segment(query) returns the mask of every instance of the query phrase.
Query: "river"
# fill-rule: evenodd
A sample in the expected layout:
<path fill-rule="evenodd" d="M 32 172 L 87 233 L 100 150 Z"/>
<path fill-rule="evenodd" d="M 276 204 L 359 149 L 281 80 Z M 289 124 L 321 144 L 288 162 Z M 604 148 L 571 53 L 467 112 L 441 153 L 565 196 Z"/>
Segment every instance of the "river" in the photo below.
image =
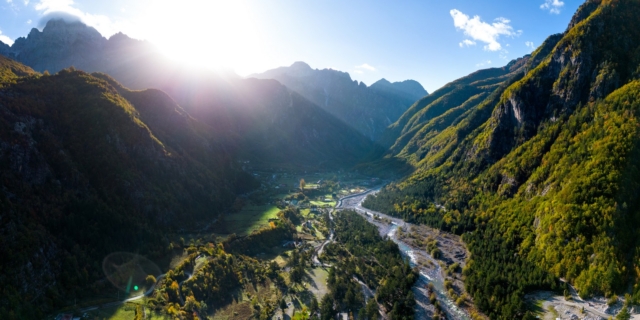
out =
<path fill-rule="evenodd" d="M 387 236 L 398 245 L 401 252 L 409 261 L 412 267 L 418 267 L 420 275 L 413 288 L 413 291 L 416 298 L 416 319 L 425 319 L 433 314 L 433 308 L 430 304 L 426 288 L 429 283 L 433 284 L 436 295 L 441 307 L 448 319 L 465 320 L 471 319 L 467 313 L 461 309 L 450 299 L 444 286 L 444 279 L 438 261 L 429 255 L 426 251 L 413 248 L 397 238 L 397 232 L 399 227 L 410 228 L 411 224 L 397 218 L 369 210 L 360 205 L 369 194 L 375 193 L 379 190 L 371 190 L 361 194 L 354 195 L 341 199 L 335 209 L 350 209 L 355 211 L 362 215 L 371 223 L 377 226 L 381 234 Z M 418 257 L 431 261 L 436 267 L 431 269 L 418 265 Z M 386 223 L 381 220 L 373 220 L 374 215 L 391 222 L 390 224 Z"/>

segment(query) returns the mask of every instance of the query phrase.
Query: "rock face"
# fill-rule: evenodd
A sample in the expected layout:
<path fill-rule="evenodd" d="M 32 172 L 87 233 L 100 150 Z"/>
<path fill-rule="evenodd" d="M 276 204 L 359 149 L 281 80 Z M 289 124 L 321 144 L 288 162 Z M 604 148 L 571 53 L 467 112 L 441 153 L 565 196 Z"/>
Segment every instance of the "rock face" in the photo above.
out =
<path fill-rule="evenodd" d="M 390 152 L 400 156 L 411 162 L 421 161 L 429 152 L 438 152 L 439 148 L 433 148 L 436 141 L 431 141 L 434 137 L 434 133 L 443 130 L 454 123 L 464 113 L 476 107 L 511 78 L 518 74 L 522 74 L 529 63 L 529 55 L 512 61 L 504 67 L 479 70 L 467 76 L 449 83 L 427 96 L 420 99 L 414 104 L 394 123 L 385 131 L 381 144 L 390 148 Z"/>
<path fill-rule="evenodd" d="M 392 123 L 418 99 L 428 94 L 418 82 L 411 80 L 393 83 L 383 79 L 368 87 L 364 83 L 352 80 L 348 73 L 330 69 L 313 69 L 307 64 L 303 62 L 296 62 L 288 67 L 283 67 L 267 71 L 261 74 L 256 74 L 249 76 L 261 79 L 274 79 L 278 81 L 321 107 L 344 122 L 350 125 L 373 141 L 379 141 L 386 127 Z"/>
<path fill-rule="evenodd" d="M 157 84 L 158 80 L 148 76 L 154 68 L 163 69 L 159 65 L 167 64 L 165 60 L 149 42 L 134 40 L 121 33 L 116 34 L 107 40 L 97 30 L 78 21 L 70 22 L 60 19 L 53 19 L 48 21 L 42 31 L 35 28 L 31 30 L 28 36 L 18 38 L 11 47 L 0 43 L 0 54 L 22 63 L 39 72 L 49 71 L 55 73 L 65 68 L 71 67 L 88 72 L 104 72 L 112 75 L 125 85 L 135 89 L 145 89 Z M 142 77 L 156 80 L 142 81 Z"/>
<path fill-rule="evenodd" d="M 0 55 L 8 56 L 12 55 L 11 48 L 10 46 L 6 44 L 1 41 L 0 42 Z"/>
<path fill-rule="evenodd" d="M 18 38 L 12 46 L 8 56 L 29 66 L 38 71 L 48 70 L 52 73 L 73 65 L 78 68 L 85 68 L 94 65 L 99 60 L 108 41 L 96 30 L 80 22 L 66 22 L 62 20 L 50 20 L 42 32 L 34 27 L 26 38 Z"/>
<path fill-rule="evenodd" d="M 628 55 L 636 50 L 636 43 L 640 33 L 634 31 L 622 33 L 609 23 L 604 22 L 610 18 L 607 14 L 594 15 L 588 22 L 588 27 L 580 28 L 576 27 L 597 9 L 600 1 L 587 1 L 578 11 L 572 20 L 566 35 L 555 47 L 552 54 L 536 69 L 505 92 L 493 115 L 494 121 L 490 126 L 493 130 L 489 139 L 490 149 L 489 153 L 492 159 L 499 159 L 520 143 L 535 136 L 541 123 L 550 119 L 555 119 L 572 114 L 579 105 L 604 98 L 629 80 L 630 76 L 636 71 L 637 65 Z"/>

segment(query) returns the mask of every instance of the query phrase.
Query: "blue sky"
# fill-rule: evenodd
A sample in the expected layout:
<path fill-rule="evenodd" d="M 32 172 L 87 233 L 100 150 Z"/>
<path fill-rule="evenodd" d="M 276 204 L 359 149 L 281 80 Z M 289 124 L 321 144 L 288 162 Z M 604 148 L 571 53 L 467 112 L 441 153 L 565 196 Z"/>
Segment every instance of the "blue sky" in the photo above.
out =
<path fill-rule="evenodd" d="M 226 1 L 206 0 L 0 0 L 0 40 L 9 43 L 19 37 L 27 35 L 31 28 L 42 26 L 43 20 L 57 12 L 66 12 L 77 16 L 107 37 L 119 31 L 136 38 L 149 40 L 170 56 L 185 63 L 214 67 L 232 68 L 242 76 L 303 60 L 315 68 L 332 68 L 350 73 L 352 78 L 371 84 L 382 77 L 394 81 L 417 79 L 430 92 L 453 80 L 482 68 L 503 66 L 511 60 L 529 53 L 550 35 L 564 31 L 581 0 L 494 0 L 490 1 L 382 0 L 232 0 Z"/>

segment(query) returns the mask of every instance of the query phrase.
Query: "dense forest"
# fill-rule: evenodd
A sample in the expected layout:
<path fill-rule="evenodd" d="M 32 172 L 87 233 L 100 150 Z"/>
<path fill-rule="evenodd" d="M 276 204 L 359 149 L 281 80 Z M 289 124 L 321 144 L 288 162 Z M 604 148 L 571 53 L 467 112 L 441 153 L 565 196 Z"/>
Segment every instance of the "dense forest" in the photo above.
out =
<path fill-rule="evenodd" d="M 55 75 L 40 74 L 0 56 L 0 71 L 2 82 L 0 89 L 0 178 L 3 186 L 0 195 L 0 254 L 11 259 L 0 263 L 0 281 L 3 285 L 0 301 L 0 317 L 9 319 L 40 318 L 47 312 L 69 304 L 69 300 L 99 291 L 103 287 L 101 262 L 109 253 L 120 251 L 135 251 L 155 258 L 167 253 L 168 242 L 160 230 L 188 228 L 198 221 L 214 219 L 231 205 L 235 192 L 252 188 L 256 183 L 209 139 L 207 127 L 190 118 L 167 96 L 154 90 L 131 92 L 115 87 L 107 81 L 83 72 L 67 69 Z M 166 114 L 164 121 L 157 121 L 146 111 L 151 108 Z M 24 308 L 26 301 L 40 304 L 41 308 Z M 119 90 L 131 99 L 125 98 Z"/>
<path fill-rule="evenodd" d="M 636 165 L 640 140 L 637 118 L 640 110 L 639 55 L 640 32 L 635 26 L 640 10 L 638 1 L 588 1 L 578 10 L 565 34 L 551 37 L 527 59 L 525 66 L 483 100 L 441 130 L 426 131 L 412 136 L 418 143 L 419 149 L 402 148 L 391 156 L 405 159 L 414 165 L 415 172 L 405 180 L 386 187 L 378 196 L 367 199 L 365 206 L 463 235 L 473 256 L 464 272 L 466 285 L 476 304 L 492 318 L 511 319 L 527 316 L 522 297 L 526 292 L 542 288 L 563 291 L 558 279 L 564 278 L 577 288 L 581 296 L 622 294 L 632 289 L 632 301 L 640 298 L 638 266 L 638 240 L 639 204 L 636 195 L 639 189 L 640 173 Z M 418 123 L 438 123 L 443 116 L 435 116 Z M 396 143 L 403 144 L 407 139 L 401 136 Z"/>
<path fill-rule="evenodd" d="M 335 263 L 330 271 L 328 282 L 330 293 L 321 300 L 322 319 L 330 319 L 338 312 L 347 310 L 358 314 L 359 319 L 378 319 L 378 303 L 387 311 L 387 316 L 391 319 L 413 319 L 415 299 L 411 289 L 418 277 L 417 272 L 410 267 L 408 261 L 404 260 L 397 245 L 391 240 L 382 238 L 379 234 L 377 227 L 369 223 L 362 217 L 353 211 L 341 211 L 334 217 L 335 231 L 338 236 L 335 243 L 327 245 L 324 256 Z M 371 299 L 365 304 L 361 285 L 355 280 L 359 280 L 376 292 L 375 299 Z"/>

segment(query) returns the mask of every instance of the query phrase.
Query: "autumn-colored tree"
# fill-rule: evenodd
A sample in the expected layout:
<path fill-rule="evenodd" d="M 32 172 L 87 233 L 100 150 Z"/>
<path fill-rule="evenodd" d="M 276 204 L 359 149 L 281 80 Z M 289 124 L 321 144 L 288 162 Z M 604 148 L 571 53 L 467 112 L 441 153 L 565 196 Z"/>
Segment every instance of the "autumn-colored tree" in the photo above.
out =
<path fill-rule="evenodd" d="M 151 275 L 148 275 L 145 280 L 148 287 L 150 287 L 155 284 L 157 280 L 156 280 L 155 276 Z"/>
<path fill-rule="evenodd" d="M 303 193 L 306 185 L 306 183 L 304 179 L 301 179 L 299 185 L 300 183 L 300 189 Z"/>

